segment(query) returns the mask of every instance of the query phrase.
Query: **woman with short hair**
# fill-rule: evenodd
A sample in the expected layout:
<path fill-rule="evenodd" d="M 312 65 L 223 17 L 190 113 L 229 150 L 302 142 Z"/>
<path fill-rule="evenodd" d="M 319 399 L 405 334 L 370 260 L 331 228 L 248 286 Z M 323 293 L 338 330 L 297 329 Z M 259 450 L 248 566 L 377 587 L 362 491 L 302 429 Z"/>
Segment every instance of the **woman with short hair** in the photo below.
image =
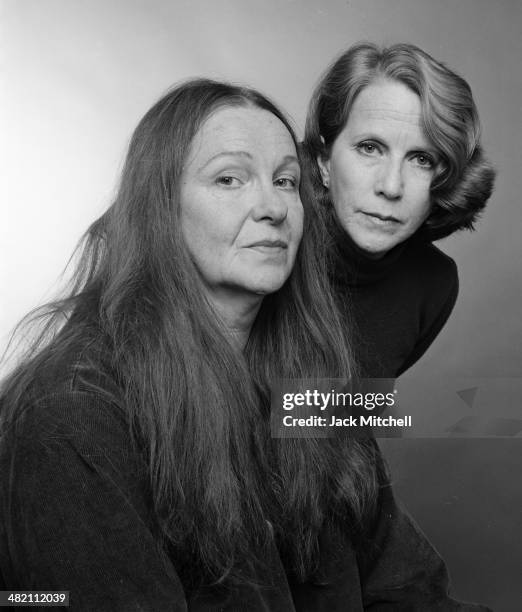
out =
<path fill-rule="evenodd" d="M 352 46 L 337 58 L 318 83 L 309 106 L 303 146 L 314 200 L 329 237 L 330 268 L 340 301 L 350 304 L 357 335 L 355 346 L 363 374 L 369 377 L 396 377 L 410 367 L 422 356 L 445 324 L 454 306 L 458 291 L 457 269 L 454 261 L 431 243 L 461 229 L 472 229 L 493 189 L 494 171 L 482 153 L 478 115 L 470 87 L 464 79 L 414 45 L 397 44 L 384 49 L 368 42 Z"/>

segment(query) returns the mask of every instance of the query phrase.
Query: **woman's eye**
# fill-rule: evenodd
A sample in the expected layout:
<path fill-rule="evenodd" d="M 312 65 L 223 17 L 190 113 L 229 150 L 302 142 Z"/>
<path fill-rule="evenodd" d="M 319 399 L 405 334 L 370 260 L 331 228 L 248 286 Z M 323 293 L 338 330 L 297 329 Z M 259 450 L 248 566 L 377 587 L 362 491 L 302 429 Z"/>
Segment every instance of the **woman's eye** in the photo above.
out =
<path fill-rule="evenodd" d="M 216 181 L 217 184 L 224 187 L 235 187 L 239 186 L 240 182 L 240 180 L 236 177 L 228 175 L 222 175 L 217 178 Z"/>
<path fill-rule="evenodd" d="M 357 149 L 362 153 L 366 154 L 367 155 L 373 155 L 378 152 L 379 152 L 379 149 L 376 143 L 370 142 L 362 142 L 357 145 Z"/>
<path fill-rule="evenodd" d="M 432 157 L 429 155 L 421 153 L 417 153 L 413 158 L 417 165 L 423 168 L 431 169 L 434 167 L 435 163 Z"/>
<path fill-rule="evenodd" d="M 297 179 L 296 179 L 292 177 L 280 177 L 274 181 L 274 185 L 275 185 L 280 188 L 292 190 L 297 188 L 298 183 Z"/>

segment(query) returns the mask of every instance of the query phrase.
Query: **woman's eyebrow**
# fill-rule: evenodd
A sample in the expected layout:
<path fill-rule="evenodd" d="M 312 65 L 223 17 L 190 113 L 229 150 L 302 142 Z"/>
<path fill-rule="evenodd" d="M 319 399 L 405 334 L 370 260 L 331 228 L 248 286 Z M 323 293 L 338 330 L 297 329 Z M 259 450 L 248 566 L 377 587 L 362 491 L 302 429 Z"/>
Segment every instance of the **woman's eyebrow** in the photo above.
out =
<path fill-rule="evenodd" d="M 245 158 L 251 160 L 253 159 L 252 155 L 248 151 L 238 150 L 228 150 L 224 151 L 221 151 L 211 157 L 205 162 L 203 164 L 198 170 L 202 170 L 217 158 L 230 156 L 234 157 Z"/>
<path fill-rule="evenodd" d="M 366 141 L 372 141 L 386 147 L 388 146 L 387 139 L 384 135 L 371 131 L 367 130 L 363 131 L 355 131 L 351 134 L 349 134 L 348 139 L 351 142 L 356 142 L 358 143 Z"/>
<path fill-rule="evenodd" d="M 249 160 L 253 160 L 253 156 L 247 151 L 241 150 L 229 150 L 225 151 L 222 151 L 216 154 L 211 157 L 205 162 L 202 165 L 198 170 L 199 172 L 205 168 L 215 160 L 221 157 L 235 157 L 244 158 Z M 296 164 L 300 169 L 299 159 L 294 155 L 287 155 L 282 158 L 281 162 L 277 165 L 277 172 L 283 167 L 292 164 Z"/>

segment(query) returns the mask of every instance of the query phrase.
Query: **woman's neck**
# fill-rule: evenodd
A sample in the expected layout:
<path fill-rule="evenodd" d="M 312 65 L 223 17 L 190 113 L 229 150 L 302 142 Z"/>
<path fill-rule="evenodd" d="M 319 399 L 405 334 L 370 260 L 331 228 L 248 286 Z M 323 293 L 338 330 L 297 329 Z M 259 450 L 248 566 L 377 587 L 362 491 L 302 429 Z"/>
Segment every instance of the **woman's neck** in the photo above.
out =
<path fill-rule="evenodd" d="M 241 350 L 243 350 L 248 340 L 252 326 L 259 310 L 264 296 L 253 294 L 243 294 L 224 292 L 209 292 L 208 295 L 209 300 L 223 324 L 226 332 L 232 345 Z"/>

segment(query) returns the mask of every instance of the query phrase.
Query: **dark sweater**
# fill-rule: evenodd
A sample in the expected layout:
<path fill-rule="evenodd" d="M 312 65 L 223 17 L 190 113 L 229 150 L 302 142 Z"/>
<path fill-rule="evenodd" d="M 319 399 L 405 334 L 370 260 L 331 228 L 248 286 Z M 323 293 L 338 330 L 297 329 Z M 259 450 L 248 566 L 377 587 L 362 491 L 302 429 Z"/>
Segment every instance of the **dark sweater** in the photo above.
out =
<path fill-rule="evenodd" d="M 445 324 L 455 304 L 458 292 L 458 277 L 455 262 L 432 244 L 412 239 L 394 248 L 379 260 L 367 258 L 343 233 L 335 236 L 336 252 L 333 270 L 333 280 L 347 316 L 347 323 L 355 337 L 356 355 L 363 375 L 369 378 L 394 378 L 413 365 L 426 351 Z"/>
<path fill-rule="evenodd" d="M 407 514 L 397 506 L 388 483 L 382 483 L 378 518 L 367 539 L 356 547 L 349 535 L 333 538 L 326 530 L 321 539 L 320 563 L 316 578 L 301 585 L 288 577 L 275 544 L 267 560 L 271 571 L 258 579 L 267 586 L 232 588 L 208 588 L 187 594 L 177 571 L 181 561 L 160 548 L 155 539 L 146 464 L 132 446 L 126 419 L 120 409 L 69 381 L 48 385 L 49 390 L 30 402 L 26 411 L 0 440 L 0 590 L 69 590 L 72 611 L 181 611 L 318 612 L 412 610 L 426 611 L 483 610 L 487 608 L 457 603 L 447 596 L 448 576 L 443 562 Z"/>

